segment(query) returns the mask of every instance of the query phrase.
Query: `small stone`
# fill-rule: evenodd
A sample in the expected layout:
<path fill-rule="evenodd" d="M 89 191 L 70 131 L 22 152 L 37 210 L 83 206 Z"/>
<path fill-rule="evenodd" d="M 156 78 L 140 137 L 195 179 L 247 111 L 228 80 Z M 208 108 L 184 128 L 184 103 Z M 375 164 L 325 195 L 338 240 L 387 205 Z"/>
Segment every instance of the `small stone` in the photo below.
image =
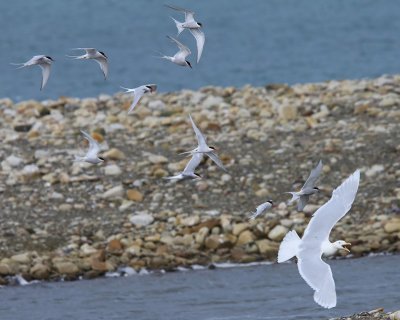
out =
<path fill-rule="evenodd" d="M 139 190 L 135 189 L 130 189 L 126 191 L 127 197 L 127 198 L 132 201 L 138 202 L 142 202 L 144 197 L 143 196 L 143 195 Z"/>
<path fill-rule="evenodd" d="M 4 276 L 11 275 L 12 273 L 12 271 L 9 265 L 2 263 L 0 263 L 0 276 Z"/>
<path fill-rule="evenodd" d="M 5 159 L 8 164 L 12 167 L 18 167 L 22 162 L 23 164 L 23 159 L 20 158 L 16 156 L 12 155 L 9 156 Z"/>
<path fill-rule="evenodd" d="M 55 268 L 59 274 L 64 275 L 74 276 L 78 274 L 79 273 L 79 269 L 74 263 L 70 262 L 59 262 L 55 264 Z"/>
<path fill-rule="evenodd" d="M 106 250 L 111 253 L 113 254 L 117 254 L 122 252 L 122 245 L 119 239 L 113 239 L 108 243 L 107 248 Z"/>
<path fill-rule="evenodd" d="M 376 164 L 374 165 L 368 169 L 365 173 L 367 177 L 372 177 L 384 171 L 384 166 L 380 164 Z"/>
<path fill-rule="evenodd" d="M 246 230 L 242 232 L 241 232 L 236 243 L 237 247 L 238 246 L 244 245 L 250 243 L 254 241 L 256 237 L 255 236 L 250 230 Z"/>
<path fill-rule="evenodd" d="M 198 232 L 196 235 L 195 240 L 197 244 L 202 245 L 204 242 L 206 237 L 209 233 L 209 228 L 205 227 L 202 227 Z"/>
<path fill-rule="evenodd" d="M 49 267 L 41 263 L 36 263 L 30 270 L 30 274 L 31 274 L 33 278 L 40 280 L 45 280 L 49 278 L 50 272 Z"/>
<path fill-rule="evenodd" d="M 122 185 L 118 185 L 108 190 L 100 196 L 104 199 L 111 199 L 120 198 L 122 197 L 124 193 L 124 189 Z"/>
<path fill-rule="evenodd" d="M 281 225 L 276 225 L 268 234 L 268 238 L 274 241 L 280 242 L 284 237 L 288 231 L 288 228 L 285 227 Z"/>
<path fill-rule="evenodd" d="M 198 224 L 200 222 L 200 218 L 197 214 L 196 216 L 190 216 L 181 220 L 181 223 L 186 226 L 192 226 Z"/>
<path fill-rule="evenodd" d="M 277 243 L 271 241 L 266 239 L 264 239 L 262 240 L 256 241 L 256 244 L 261 254 L 270 256 L 275 255 L 278 250 L 278 248 Z"/>
<path fill-rule="evenodd" d="M 25 252 L 27 253 L 24 253 L 12 256 L 11 259 L 13 261 L 22 264 L 29 264 L 31 260 L 31 254 L 29 252 Z"/>
<path fill-rule="evenodd" d="M 109 150 L 108 151 L 103 153 L 103 157 L 106 159 L 115 160 L 121 160 L 125 158 L 125 154 L 121 151 L 119 149 L 113 148 Z"/>
<path fill-rule="evenodd" d="M 151 154 L 153 155 L 150 155 L 148 159 L 151 163 L 156 164 L 163 164 L 168 163 L 168 159 L 165 157 L 161 155 L 157 155 Z"/>
<path fill-rule="evenodd" d="M 247 229 L 248 229 L 249 226 L 248 223 L 237 223 L 239 224 L 235 224 L 233 225 L 232 234 L 234 235 L 238 235 L 243 231 Z"/>
<path fill-rule="evenodd" d="M 279 117 L 282 119 L 287 121 L 296 119 L 297 117 L 297 107 L 293 105 L 283 105 L 278 108 Z"/>
<path fill-rule="evenodd" d="M 400 219 L 394 218 L 385 223 L 384 228 L 385 232 L 388 233 L 392 233 L 400 231 Z"/>
<path fill-rule="evenodd" d="M 142 214 L 132 215 L 130 218 L 130 222 L 135 225 L 138 226 L 146 226 L 152 223 L 154 220 L 153 216 L 150 215 L 145 213 L 140 213 Z"/>
<path fill-rule="evenodd" d="M 107 165 L 104 169 L 104 171 L 105 175 L 112 176 L 117 176 L 121 174 L 122 172 L 122 171 L 119 166 L 115 164 L 110 164 L 112 165 Z"/>

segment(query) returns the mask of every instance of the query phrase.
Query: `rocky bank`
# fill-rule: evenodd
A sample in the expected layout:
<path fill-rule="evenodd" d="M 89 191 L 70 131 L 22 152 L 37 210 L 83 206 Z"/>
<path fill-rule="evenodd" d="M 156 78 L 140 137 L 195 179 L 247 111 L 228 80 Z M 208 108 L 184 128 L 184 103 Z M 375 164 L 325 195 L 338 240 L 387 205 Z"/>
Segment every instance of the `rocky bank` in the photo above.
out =
<path fill-rule="evenodd" d="M 358 167 L 362 170 L 361 184 L 353 209 L 333 230 L 332 239 L 344 239 L 352 244 L 352 255 L 358 256 L 379 252 L 400 252 L 400 246 L 400 129 L 400 76 L 384 76 L 373 80 L 335 81 L 290 86 L 275 84 L 259 87 L 228 88 L 206 87 L 197 91 L 186 90 L 145 96 L 132 115 L 127 114 L 132 97 L 120 94 L 84 99 L 62 97 L 56 101 L 27 101 L 15 103 L 9 99 L 0 99 L 0 136 L 2 143 L 0 154 L 0 283 L 7 284 L 10 275 L 22 274 L 25 279 L 93 278 L 123 266 L 138 270 L 142 268 L 174 270 L 177 266 L 206 265 L 222 261 L 241 262 L 275 260 L 279 244 L 286 232 L 291 229 L 303 232 L 313 212 L 330 197 L 330 192 Z M 199 172 L 203 179 L 196 182 L 171 183 L 162 178 L 182 171 L 188 159 L 177 154 L 195 147 L 196 141 L 188 117 L 189 112 L 208 139 L 209 144 L 215 146 L 229 173 L 223 172 L 207 159 L 200 167 Z M 286 204 L 289 197 L 282 193 L 299 187 L 320 158 L 325 162 L 320 182 L 321 194 L 313 197 L 303 213 Z M 83 153 L 87 145 L 80 133 L 81 129 L 89 131 L 101 144 L 106 163 L 96 166 L 73 162 L 74 154 Z M 249 211 L 269 199 L 275 200 L 277 207 L 253 221 L 248 220 Z"/>

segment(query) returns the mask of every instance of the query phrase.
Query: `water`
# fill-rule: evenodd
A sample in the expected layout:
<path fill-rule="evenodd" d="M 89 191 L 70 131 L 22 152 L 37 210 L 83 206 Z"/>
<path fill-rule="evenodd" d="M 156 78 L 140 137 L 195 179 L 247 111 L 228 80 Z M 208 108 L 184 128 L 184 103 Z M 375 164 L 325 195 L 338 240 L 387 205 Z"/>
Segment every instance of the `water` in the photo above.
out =
<path fill-rule="evenodd" d="M 103 319 L 178 320 L 188 320 L 299 319 L 325 319 L 335 316 L 341 316 L 383 307 L 388 311 L 400 310 L 400 295 L 398 289 L 400 256 L 377 256 L 367 258 L 330 261 L 336 283 L 338 298 L 338 307 L 328 310 L 321 308 L 312 301 L 313 292 L 300 277 L 295 264 L 267 265 L 224 269 L 193 271 L 109 279 L 104 279 L 65 283 L 45 283 L 22 287 L 9 287 L 1 289 L 1 300 L 0 309 L 1 319 L 14 320 L 30 319 L 53 320 L 99 320 Z"/>
<path fill-rule="evenodd" d="M 280 82 L 295 83 L 349 78 L 374 77 L 379 75 L 400 73 L 400 40 L 400 2 L 396 0 L 377 1 L 373 0 L 330 0 L 320 1 L 298 0 L 254 0 L 250 2 L 239 0 L 197 1 L 170 0 L 173 4 L 191 8 L 196 11 L 198 20 L 204 24 L 207 38 L 202 60 L 196 65 L 196 51 L 194 39 L 187 31 L 179 38 L 191 47 L 193 54 L 189 58 L 195 66 L 192 71 L 152 57 L 156 50 L 173 55 L 177 49 L 164 36 L 176 34 L 176 28 L 169 16 L 181 18 L 181 14 L 163 7 L 164 0 L 75 0 L 65 1 L 39 0 L 31 1 L 0 1 L 0 97 L 48 99 L 63 96 L 97 96 L 101 93 L 116 93 L 120 85 L 133 87 L 146 83 L 158 83 L 161 92 L 186 88 L 197 88 L 208 85 L 230 85 L 241 86 L 245 84 L 261 85 Z M 110 77 L 108 81 L 103 81 L 101 72 L 94 61 L 70 61 L 65 56 L 70 48 L 94 46 L 106 52 L 110 60 Z M 44 53 L 57 59 L 47 86 L 43 92 L 39 91 L 41 77 L 39 67 L 28 70 L 16 70 L 7 63 L 25 61 L 34 55 Z"/>

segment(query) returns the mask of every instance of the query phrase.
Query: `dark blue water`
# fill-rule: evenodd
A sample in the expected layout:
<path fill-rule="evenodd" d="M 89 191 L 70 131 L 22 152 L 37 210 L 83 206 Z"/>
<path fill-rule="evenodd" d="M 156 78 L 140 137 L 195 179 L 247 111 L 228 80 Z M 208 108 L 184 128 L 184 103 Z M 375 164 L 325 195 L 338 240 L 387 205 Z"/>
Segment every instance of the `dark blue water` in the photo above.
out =
<path fill-rule="evenodd" d="M 337 288 L 338 304 L 336 308 L 326 310 L 315 304 L 312 297 L 313 292 L 300 277 L 295 264 L 269 265 L 224 269 L 182 272 L 141 276 L 137 275 L 125 278 L 92 280 L 69 283 L 45 283 L 22 287 L 9 287 L 1 289 L 0 318 L 10 320 L 72 320 L 120 320 L 124 319 L 151 320 L 218 320 L 305 319 L 328 319 L 383 307 L 388 311 L 400 310 L 400 295 L 398 287 L 400 276 L 399 272 L 400 256 L 380 256 L 359 259 L 330 261 Z"/>
<path fill-rule="evenodd" d="M 37 0 L 33 1 L 16 0 L 0 2 L 0 97 L 6 96 L 19 99 L 35 98 L 39 99 L 56 98 L 61 95 L 84 97 L 116 92 L 120 85 L 133 87 L 145 83 L 157 83 L 161 92 L 186 88 L 197 88 L 208 85 L 231 85 L 240 86 L 246 84 L 261 85 L 278 82 L 295 83 L 349 78 L 372 77 L 400 72 L 400 0 L 327 0 L 321 1 L 299 0 L 268 0 L 168 1 L 174 4 L 194 9 L 198 20 L 203 23 L 207 39 L 202 58 L 199 64 L 195 64 L 196 54 L 195 41 L 187 31 L 179 38 L 191 48 L 193 53 L 188 59 L 195 65 L 193 70 L 176 66 L 168 62 L 154 58 L 156 50 L 173 55 L 177 49 L 164 36 L 176 34 L 176 29 L 169 15 L 180 19 L 183 15 L 163 7 L 164 0 L 71 0 L 67 1 Z M 95 61 L 69 61 L 64 55 L 73 53 L 68 49 L 77 47 L 95 47 L 102 50 L 110 57 L 110 80 L 105 82 Z M 47 54 L 56 59 L 51 77 L 44 91 L 39 91 L 41 76 L 39 68 L 16 70 L 8 63 L 25 61 L 36 54 Z"/>

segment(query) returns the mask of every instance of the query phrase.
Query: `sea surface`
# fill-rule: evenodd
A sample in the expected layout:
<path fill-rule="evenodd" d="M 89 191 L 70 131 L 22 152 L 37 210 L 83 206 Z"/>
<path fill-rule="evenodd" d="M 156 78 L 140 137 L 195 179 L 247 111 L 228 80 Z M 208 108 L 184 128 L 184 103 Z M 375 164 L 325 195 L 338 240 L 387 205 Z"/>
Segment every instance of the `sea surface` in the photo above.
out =
<path fill-rule="evenodd" d="M 300 277 L 294 263 L 222 268 L 170 273 L 158 273 L 117 278 L 106 278 L 73 282 L 42 283 L 21 287 L 5 287 L 0 290 L 0 318 L 6 320 L 118 320 L 128 319 L 143 320 L 215 320 L 308 319 L 326 319 L 336 316 L 343 316 L 382 307 L 387 311 L 400 310 L 399 274 L 400 256 L 383 256 L 329 261 L 335 278 L 338 298 L 338 307 L 329 310 L 319 307 L 313 300 L 313 292 Z"/>
<path fill-rule="evenodd" d="M 134 87 L 147 83 L 157 83 L 160 91 L 171 91 L 185 88 L 194 89 L 210 85 L 228 86 L 263 85 L 270 83 L 300 83 L 339 79 L 370 77 L 400 73 L 400 0 L 377 1 L 373 0 L 257 0 L 248 1 L 238 0 L 199 1 L 187 0 L 72 0 L 67 1 L 39 0 L 31 1 L 21 0 L 5 1 L 0 2 L 0 97 L 10 97 L 15 100 L 57 98 L 61 96 L 75 96 L 80 97 L 97 96 L 102 93 L 112 94 L 120 90 L 119 86 Z M 164 2 L 192 9 L 196 12 L 196 18 L 203 23 L 207 41 L 199 64 L 195 63 L 197 53 L 194 39 L 187 30 L 180 35 L 180 40 L 191 48 L 193 54 L 188 58 L 192 63 L 193 69 L 179 67 L 167 61 L 156 58 L 158 51 L 170 55 L 176 52 L 176 46 L 167 39 L 166 35 L 175 36 L 177 31 L 170 16 L 183 20 L 183 14 L 164 7 Z M 69 49 L 78 47 L 95 47 L 105 52 L 110 62 L 109 80 L 104 81 L 97 63 L 93 61 L 72 61 L 64 55 L 77 53 Z M 15 70 L 9 63 L 23 62 L 38 54 L 50 55 L 56 60 L 47 87 L 40 92 L 41 72 L 39 68 Z"/>

